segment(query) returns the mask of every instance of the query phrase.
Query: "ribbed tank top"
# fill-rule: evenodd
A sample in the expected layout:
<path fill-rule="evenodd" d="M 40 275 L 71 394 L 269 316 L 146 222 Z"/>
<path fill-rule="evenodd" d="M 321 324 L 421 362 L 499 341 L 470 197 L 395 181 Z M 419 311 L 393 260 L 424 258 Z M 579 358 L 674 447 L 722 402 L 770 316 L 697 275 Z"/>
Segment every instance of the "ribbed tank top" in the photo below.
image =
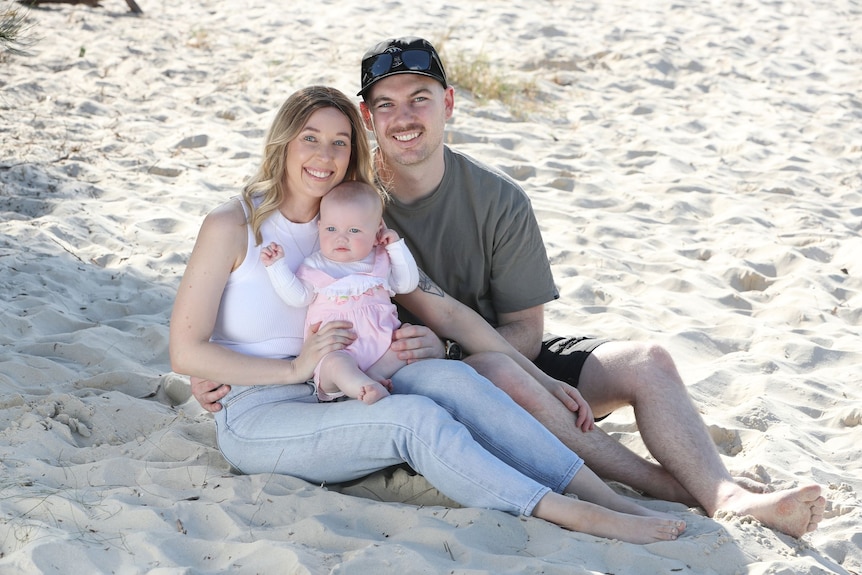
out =
<path fill-rule="evenodd" d="M 263 243 L 256 246 L 251 226 L 247 226 L 247 251 L 242 264 L 231 273 L 223 293 L 211 341 L 238 352 L 260 357 L 281 358 L 299 354 L 304 338 L 303 329 L 307 308 L 295 308 L 284 303 L 274 290 L 260 258 L 261 248 L 271 242 L 279 243 L 284 249 L 286 262 L 291 270 L 295 272 L 305 257 L 317 249 L 318 241 L 317 216 L 310 223 L 295 224 L 277 212 L 265 220 L 261 228 Z M 238 197 L 244 211 L 248 208 Z"/>

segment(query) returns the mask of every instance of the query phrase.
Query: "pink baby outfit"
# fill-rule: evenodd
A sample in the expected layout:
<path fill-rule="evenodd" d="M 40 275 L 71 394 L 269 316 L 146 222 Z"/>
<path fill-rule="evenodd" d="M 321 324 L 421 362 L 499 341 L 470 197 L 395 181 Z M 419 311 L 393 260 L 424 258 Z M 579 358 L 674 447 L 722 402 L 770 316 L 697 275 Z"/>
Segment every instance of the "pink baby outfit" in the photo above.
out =
<path fill-rule="evenodd" d="M 392 332 L 400 326 L 396 309 L 390 298 L 396 293 L 405 293 L 414 290 L 419 280 L 415 262 L 402 240 L 385 246 L 378 245 L 370 255 L 360 262 L 341 264 L 326 259 L 319 251 L 306 259 L 296 272 L 295 278 L 285 278 L 286 267 L 278 266 L 279 261 L 267 268 L 277 292 L 292 305 L 309 305 L 305 325 L 305 334 L 311 325 L 339 320 L 352 322 L 357 339 L 345 349 L 355 360 L 360 370 L 365 371 L 378 361 L 389 348 L 392 341 Z M 327 394 L 318 387 L 318 397 L 324 401 L 331 401 L 344 393 Z M 320 362 L 314 370 L 314 382 L 318 385 Z"/>

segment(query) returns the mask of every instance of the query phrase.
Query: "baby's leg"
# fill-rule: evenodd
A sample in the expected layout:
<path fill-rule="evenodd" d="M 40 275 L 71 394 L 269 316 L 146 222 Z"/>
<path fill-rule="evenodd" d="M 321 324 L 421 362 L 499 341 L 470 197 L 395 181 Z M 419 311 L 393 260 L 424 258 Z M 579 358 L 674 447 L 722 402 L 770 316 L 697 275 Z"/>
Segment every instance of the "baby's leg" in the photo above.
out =
<path fill-rule="evenodd" d="M 318 386 L 326 393 L 336 393 L 340 391 L 349 397 L 361 400 L 367 404 L 371 404 L 389 395 L 389 391 L 380 383 L 372 379 L 360 370 L 352 356 L 342 351 L 336 351 L 325 356 L 320 365 Z"/>
<path fill-rule="evenodd" d="M 377 360 L 374 364 L 367 369 L 365 373 L 372 379 L 376 381 L 388 381 L 398 370 L 407 365 L 406 361 L 398 358 L 397 352 L 387 349 L 383 356 Z"/>

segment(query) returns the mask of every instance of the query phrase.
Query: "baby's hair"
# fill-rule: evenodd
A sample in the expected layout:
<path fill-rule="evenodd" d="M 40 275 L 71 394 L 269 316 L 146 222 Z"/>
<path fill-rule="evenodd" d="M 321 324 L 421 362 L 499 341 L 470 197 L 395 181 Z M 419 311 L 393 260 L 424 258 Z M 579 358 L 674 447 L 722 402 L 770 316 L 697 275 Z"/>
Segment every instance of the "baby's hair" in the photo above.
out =
<path fill-rule="evenodd" d="M 381 218 L 386 203 L 389 199 L 389 195 L 386 192 L 375 185 L 359 181 L 346 181 L 334 187 L 324 198 L 324 201 L 328 200 L 337 200 L 349 202 L 366 198 L 375 198 L 379 201 Z"/>

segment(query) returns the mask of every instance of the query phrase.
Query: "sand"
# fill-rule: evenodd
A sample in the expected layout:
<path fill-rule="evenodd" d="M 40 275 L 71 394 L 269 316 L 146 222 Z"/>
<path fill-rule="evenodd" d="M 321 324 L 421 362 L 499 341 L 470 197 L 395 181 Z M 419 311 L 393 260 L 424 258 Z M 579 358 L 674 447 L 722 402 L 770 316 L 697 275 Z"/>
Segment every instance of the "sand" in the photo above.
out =
<path fill-rule="evenodd" d="M 862 310 L 862 35 L 862 7 L 855 1 L 741 2 L 528 1 L 425 2 L 167 2 L 139 1 L 145 14 L 133 17 L 121 0 L 103 0 L 101 8 L 57 4 L 29 11 L 33 32 L 41 37 L 30 57 L 6 56 L 0 64 L 0 569 L 1 573 L 135 573 L 564 574 L 577 573 L 862 574 Z M 257 161 L 265 129 L 280 103 L 296 88 L 319 82 L 355 94 L 361 53 L 381 38 L 415 33 L 433 40 L 448 62 L 487 61 L 509 84 L 532 87 L 530 98 L 514 105 L 476 99 L 458 85 L 449 141 L 519 179 L 534 202 L 562 297 L 546 309 L 549 329 L 659 342 L 671 351 L 730 471 L 777 488 L 817 481 L 829 501 L 821 528 L 797 541 L 745 517 L 689 515 L 687 534 L 677 541 L 640 546 L 565 531 L 540 520 L 453 506 L 421 479 L 400 471 L 348 486 L 319 486 L 281 475 L 234 476 L 216 448 L 213 421 L 188 395 L 187 379 L 171 372 L 167 347 L 172 298 L 204 214 L 237 192 Z M 600 426 L 645 455 L 630 410 L 619 410 Z M 647 500 L 648 507 L 685 512 L 683 505 Z"/>

